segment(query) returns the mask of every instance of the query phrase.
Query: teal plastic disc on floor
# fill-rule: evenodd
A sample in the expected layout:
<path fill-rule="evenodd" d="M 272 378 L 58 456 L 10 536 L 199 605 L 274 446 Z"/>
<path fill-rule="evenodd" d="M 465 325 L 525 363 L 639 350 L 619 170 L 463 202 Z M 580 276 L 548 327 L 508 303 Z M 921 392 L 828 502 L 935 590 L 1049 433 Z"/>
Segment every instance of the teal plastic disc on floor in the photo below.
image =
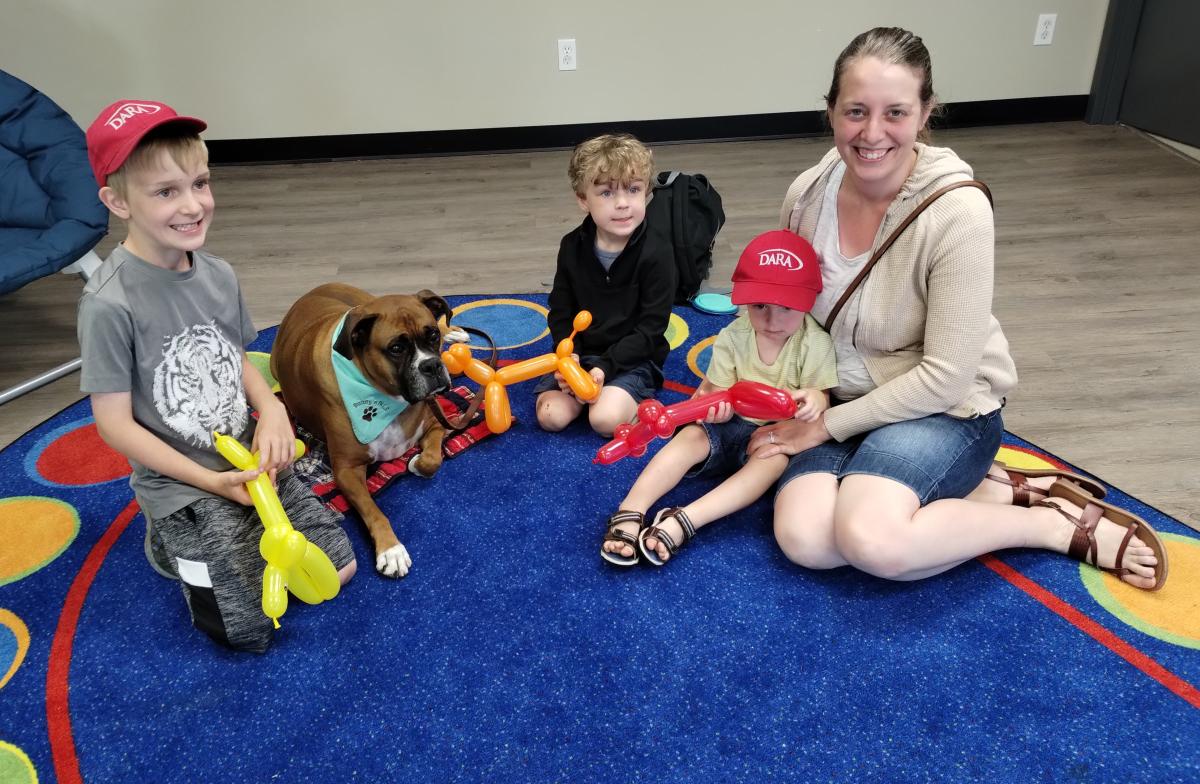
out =
<path fill-rule="evenodd" d="M 737 312 L 737 306 L 732 303 L 728 295 L 711 292 L 705 292 L 694 297 L 690 304 L 696 309 L 701 312 L 716 315 L 729 315 Z"/>

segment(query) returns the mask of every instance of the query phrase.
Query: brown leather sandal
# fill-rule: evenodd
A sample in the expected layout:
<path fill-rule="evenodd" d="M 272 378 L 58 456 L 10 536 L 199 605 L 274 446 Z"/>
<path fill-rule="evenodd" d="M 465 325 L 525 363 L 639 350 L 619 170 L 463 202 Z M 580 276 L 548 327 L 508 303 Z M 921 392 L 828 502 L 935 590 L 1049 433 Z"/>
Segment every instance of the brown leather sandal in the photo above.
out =
<path fill-rule="evenodd" d="M 644 515 L 639 512 L 627 510 L 619 510 L 608 518 L 606 533 L 602 542 L 600 554 L 604 560 L 616 566 L 629 567 L 638 563 L 638 536 L 618 527 L 620 525 L 633 523 L 637 525 L 639 533 L 644 529 L 645 525 Z M 605 550 L 603 544 L 610 541 L 630 545 L 634 551 L 632 556 L 625 556 L 619 553 Z"/>
<path fill-rule="evenodd" d="M 1149 524 L 1137 516 L 1089 496 L 1084 490 L 1066 481 L 1059 481 L 1050 490 L 1050 498 L 1036 503 L 1037 506 L 1046 506 L 1054 509 L 1073 523 L 1075 528 L 1067 555 L 1118 577 L 1132 573 L 1130 569 L 1118 566 L 1122 561 L 1129 542 L 1136 536 L 1147 546 L 1152 549 L 1157 559 L 1154 569 L 1154 585 L 1146 590 L 1153 591 L 1161 590 L 1166 581 L 1168 569 L 1167 555 L 1163 541 Z M 1125 528 L 1126 533 L 1117 551 L 1113 568 L 1098 565 L 1098 547 L 1094 532 L 1102 518 Z M 1079 518 L 1054 503 L 1052 498 L 1061 498 L 1081 508 Z"/>
<path fill-rule="evenodd" d="M 1074 483 L 1096 499 L 1102 499 L 1106 494 L 1106 488 L 1097 482 L 1074 472 L 1056 468 L 1012 469 L 1002 462 L 994 461 L 1007 473 L 1007 479 L 989 474 L 985 478 L 1013 487 L 1013 505 L 1028 507 L 1033 506 L 1038 502 L 1046 499 L 1050 494 L 1047 490 L 1031 485 L 1026 481 L 1028 477 L 1037 477 L 1052 476 Z"/>
<path fill-rule="evenodd" d="M 656 552 L 645 544 L 646 538 L 652 536 L 665 545 L 671 556 L 675 555 L 681 547 L 695 535 L 696 530 L 688 515 L 679 507 L 672 507 L 658 511 L 651 525 L 641 531 L 638 538 L 638 545 L 642 555 L 651 563 L 657 566 L 662 566 L 666 561 L 659 558 Z M 671 535 L 660 527 L 660 522 L 669 517 L 673 517 L 682 529 L 682 538 L 680 542 L 676 543 Z"/>

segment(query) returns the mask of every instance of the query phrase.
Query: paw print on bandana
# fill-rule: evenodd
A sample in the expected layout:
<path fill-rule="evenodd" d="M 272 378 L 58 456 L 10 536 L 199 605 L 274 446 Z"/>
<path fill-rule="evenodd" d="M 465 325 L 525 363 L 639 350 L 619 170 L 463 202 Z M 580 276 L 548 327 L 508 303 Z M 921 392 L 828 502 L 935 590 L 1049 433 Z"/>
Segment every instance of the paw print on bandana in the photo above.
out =
<path fill-rule="evenodd" d="M 361 416 L 364 421 L 370 422 L 378 412 L 378 409 L 373 405 L 368 405 L 363 411 Z"/>

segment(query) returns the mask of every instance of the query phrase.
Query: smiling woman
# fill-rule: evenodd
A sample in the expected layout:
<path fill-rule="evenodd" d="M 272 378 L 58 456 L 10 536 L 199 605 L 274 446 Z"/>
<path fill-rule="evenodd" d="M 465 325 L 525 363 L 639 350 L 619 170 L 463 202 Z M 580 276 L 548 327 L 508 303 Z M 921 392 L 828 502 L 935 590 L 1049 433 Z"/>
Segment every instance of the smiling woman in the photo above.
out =
<path fill-rule="evenodd" d="M 928 145 L 927 121 L 936 107 L 930 55 L 920 37 L 899 28 L 875 28 L 856 37 L 837 58 L 826 104 L 836 146 L 820 163 L 799 176 L 785 195 L 780 226 L 810 239 L 821 259 L 822 289 L 811 310 L 833 337 L 837 361 L 836 403 L 812 422 L 788 421 L 761 428 L 751 439 L 749 453 L 765 460 L 781 453 L 791 456 L 775 500 L 775 537 L 788 559 L 814 569 L 850 565 L 887 579 L 914 580 L 937 574 L 981 554 L 1008 547 L 1029 546 L 1055 550 L 1113 572 L 1135 588 L 1158 590 L 1167 579 L 1166 553 L 1160 538 L 1144 521 L 1106 504 L 1061 471 L 1030 477 L 993 463 L 1003 430 L 1001 410 L 1018 379 L 1005 336 L 993 314 L 994 229 L 989 200 L 970 167 L 951 150 Z"/>

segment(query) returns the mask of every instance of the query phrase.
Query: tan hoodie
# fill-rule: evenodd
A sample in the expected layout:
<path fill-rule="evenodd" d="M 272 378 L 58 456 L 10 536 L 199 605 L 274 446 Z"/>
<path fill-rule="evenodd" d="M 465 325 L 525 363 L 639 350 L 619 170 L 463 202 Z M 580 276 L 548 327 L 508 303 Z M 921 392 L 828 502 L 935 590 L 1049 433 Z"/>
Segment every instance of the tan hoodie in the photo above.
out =
<path fill-rule="evenodd" d="M 992 211 L 985 195 L 977 188 L 960 188 L 945 194 L 924 211 L 881 258 L 863 284 L 853 342 L 877 388 L 861 397 L 829 409 L 824 424 L 837 441 L 884 425 L 940 413 L 966 418 L 996 410 L 1018 380 L 1005 336 L 991 311 L 993 290 L 994 232 Z M 973 179 L 972 169 L 951 150 L 917 143 L 917 163 L 886 213 L 872 245 L 872 251 L 932 192 L 951 182 Z M 821 211 L 825 187 L 839 157 L 836 147 L 794 181 L 784 198 L 779 225 L 811 240 Z M 836 336 L 846 320 L 840 314 L 830 332 Z"/>

